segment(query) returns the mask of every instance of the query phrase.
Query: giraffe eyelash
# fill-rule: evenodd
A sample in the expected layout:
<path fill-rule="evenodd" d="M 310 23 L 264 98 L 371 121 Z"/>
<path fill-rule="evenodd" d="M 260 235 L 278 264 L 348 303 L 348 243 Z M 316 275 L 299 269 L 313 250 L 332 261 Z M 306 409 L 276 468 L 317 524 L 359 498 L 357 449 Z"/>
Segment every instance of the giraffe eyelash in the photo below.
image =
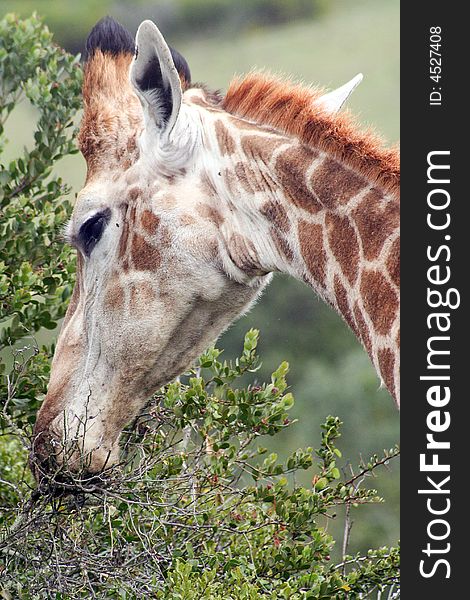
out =
<path fill-rule="evenodd" d="M 73 240 L 72 231 L 72 218 L 70 218 L 62 227 L 60 232 L 60 236 L 63 242 L 73 246 L 74 245 Z"/>

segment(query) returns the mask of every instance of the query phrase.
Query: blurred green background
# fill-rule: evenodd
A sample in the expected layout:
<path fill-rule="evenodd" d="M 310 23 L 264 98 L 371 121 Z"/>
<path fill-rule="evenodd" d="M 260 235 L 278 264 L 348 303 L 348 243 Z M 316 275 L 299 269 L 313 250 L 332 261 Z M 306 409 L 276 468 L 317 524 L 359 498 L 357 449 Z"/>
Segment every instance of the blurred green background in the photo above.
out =
<path fill-rule="evenodd" d="M 373 125 L 390 144 L 398 141 L 399 125 L 399 0 L 248 0 L 234 3 L 230 0 L 119 1 L 73 0 L 3 0 L 0 5 L 3 14 L 12 11 L 26 17 L 35 11 L 44 16 L 59 43 L 72 52 L 81 51 L 88 31 L 99 18 L 109 13 L 134 33 L 141 19 L 152 18 L 160 26 L 168 41 L 187 58 L 194 79 L 224 90 L 233 75 L 258 67 L 294 76 L 304 81 L 332 88 L 342 84 L 359 72 L 364 73 L 364 80 L 350 100 L 349 106 L 364 125 Z M 339 317 L 315 297 L 305 285 L 282 276 L 276 276 L 273 283 L 250 314 L 239 320 L 219 341 L 227 357 L 235 356 L 241 345 L 244 333 L 250 326 L 261 329 L 260 353 L 264 362 L 258 378 L 267 377 L 282 359 L 291 364 L 290 382 L 296 401 L 292 416 L 298 419 L 298 424 L 276 438 L 276 450 L 281 456 L 301 446 L 319 445 L 319 425 L 328 414 L 338 415 L 345 423 L 340 448 L 356 467 L 360 460 L 391 446 L 399 440 L 399 416 L 388 393 L 379 389 L 378 379 L 364 350 Z M 370 547 L 395 543 L 399 537 L 399 484 L 398 461 L 370 482 L 386 499 L 385 505 L 354 508 L 350 552 L 366 550 Z M 10 142 L 7 146 L 5 159 L 15 156 L 22 147 L 31 144 L 35 112 L 23 101 L 7 123 L 6 133 Z M 61 160 L 58 170 L 76 194 L 84 182 L 85 166 L 81 155 Z M 329 521 L 328 528 L 339 539 L 345 523 L 339 513 L 337 519 Z"/>

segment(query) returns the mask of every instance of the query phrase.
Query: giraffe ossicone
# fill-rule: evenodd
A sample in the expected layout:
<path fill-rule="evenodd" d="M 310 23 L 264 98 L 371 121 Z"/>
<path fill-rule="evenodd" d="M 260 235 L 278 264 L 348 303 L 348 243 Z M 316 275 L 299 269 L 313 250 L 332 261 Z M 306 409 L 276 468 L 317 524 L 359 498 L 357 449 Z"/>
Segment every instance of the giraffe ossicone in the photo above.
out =
<path fill-rule="evenodd" d="M 336 89 L 321 96 L 316 102 L 318 106 L 331 113 L 334 114 L 340 110 L 352 93 L 361 82 L 363 78 L 362 73 L 359 73 L 347 83 Z"/>
<path fill-rule="evenodd" d="M 50 470 L 98 472 L 118 461 L 120 433 L 126 424 L 140 411 L 152 393 L 185 370 L 232 321 L 249 309 L 276 272 L 284 272 L 310 285 L 321 298 L 339 312 L 366 349 L 381 379 L 398 403 L 399 365 L 399 159 L 397 149 L 387 149 L 370 133 L 361 133 L 348 114 L 336 114 L 361 77 L 324 96 L 312 89 L 257 72 L 233 81 L 224 96 L 192 81 L 186 60 L 167 44 L 154 24 L 146 20 L 138 29 L 136 56 L 132 35 L 110 18 L 99 21 L 88 38 L 83 88 L 84 111 L 78 142 L 87 163 L 87 181 L 78 196 L 67 231 L 67 240 L 77 248 L 77 276 L 73 294 L 57 343 L 47 395 L 38 414 L 30 462 L 38 480 Z"/>

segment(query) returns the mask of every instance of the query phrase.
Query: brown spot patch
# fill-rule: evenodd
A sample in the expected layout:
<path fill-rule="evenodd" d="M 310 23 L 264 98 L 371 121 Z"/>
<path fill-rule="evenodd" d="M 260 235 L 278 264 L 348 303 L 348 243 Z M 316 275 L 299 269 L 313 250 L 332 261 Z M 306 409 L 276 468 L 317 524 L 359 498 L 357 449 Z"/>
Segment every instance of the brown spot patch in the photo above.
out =
<path fill-rule="evenodd" d="M 105 308 L 114 311 L 120 309 L 124 306 L 124 301 L 125 297 L 123 288 L 120 284 L 118 278 L 113 278 L 108 287 L 106 291 L 104 302 Z"/>
<path fill-rule="evenodd" d="M 356 234 L 347 217 L 341 217 L 328 212 L 325 219 L 329 244 L 331 249 L 341 268 L 352 286 L 356 280 L 358 275 L 359 259 L 359 246 Z"/>
<path fill-rule="evenodd" d="M 354 306 L 354 316 L 356 323 L 359 338 L 363 343 L 369 355 L 372 356 L 372 346 L 370 338 L 369 331 L 368 327 L 361 310 L 357 302 L 356 302 Z"/>
<path fill-rule="evenodd" d="M 317 283 L 324 286 L 326 271 L 326 256 L 323 243 L 323 227 L 318 224 L 312 224 L 300 219 L 298 227 L 298 234 L 301 253 L 308 268 Z"/>
<path fill-rule="evenodd" d="M 196 219 L 191 215 L 187 213 L 185 213 L 181 215 L 180 214 L 179 221 L 182 226 L 188 226 L 193 225 L 196 221 Z"/>
<path fill-rule="evenodd" d="M 258 275 L 262 274 L 259 263 L 259 258 L 256 249 L 251 241 L 238 233 L 234 233 L 230 238 L 228 249 L 231 259 L 238 268 L 249 275 Z"/>
<path fill-rule="evenodd" d="M 224 218 L 216 208 L 207 204 L 200 203 L 196 207 L 198 214 L 203 218 L 211 222 L 218 227 L 224 222 Z"/>
<path fill-rule="evenodd" d="M 274 135 L 269 137 L 265 135 L 246 135 L 242 137 L 241 143 L 242 151 L 248 159 L 258 160 L 261 159 L 264 164 L 268 165 L 272 158 L 274 151 L 282 145 L 286 145 L 287 139 Z"/>
<path fill-rule="evenodd" d="M 389 255 L 386 262 L 386 266 L 391 279 L 399 288 L 400 286 L 400 240 L 398 237 L 393 243 L 391 247 Z"/>
<path fill-rule="evenodd" d="M 256 123 L 252 123 L 243 119 L 231 116 L 228 120 L 238 129 L 249 131 L 255 131 L 259 132 L 264 130 L 263 125 L 257 125 Z"/>
<path fill-rule="evenodd" d="M 144 230 L 150 235 L 155 235 L 158 228 L 160 222 L 160 218 L 151 211 L 149 210 L 144 210 L 141 217 L 141 224 Z"/>
<path fill-rule="evenodd" d="M 312 191 L 307 185 L 305 175 L 307 169 L 314 159 L 318 157 L 318 152 L 304 147 L 299 147 L 295 146 L 278 155 L 275 168 L 280 184 L 288 200 L 307 211 L 314 214 L 321 210 L 322 208 Z"/>
<path fill-rule="evenodd" d="M 389 332 L 397 314 L 398 306 L 398 299 L 396 293 L 383 275 L 379 271 L 368 271 L 362 273 L 360 288 L 364 306 L 371 319 L 375 330 L 378 334 L 385 335 Z"/>
<path fill-rule="evenodd" d="M 130 201 L 134 201 L 140 196 L 142 192 L 140 188 L 136 186 L 130 189 L 128 193 L 128 197 Z"/>
<path fill-rule="evenodd" d="M 395 364 L 395 359 L 393 351 L 389 348 L 385 348 L 378 351 L 378 358 L 380 373 L 385 384 L 387 388 L 394 397 L 395 395 L 394 368 Z"/>
<path fill-rule="evenodd" d="M 236 149 L 235 141 L 232 135 L 229 131 L 225 124 L 219 119 L 215 122 L 215 132 L 221 154 L 224 155 L 230 155 L 234 153 Z"/>
<path fill-rule="evenodd" d="M 204 257 L 208 260 L 214 261 L 218 258 L 219 254 L 219 246 L 217 238 L 210 238 L 206 240 L 201 249 L 203 253 L 203 257 Z"/>
<path fill-rule="evenodd" d="M 155 292 L 152 286 L 147 282 L 140 282 L 137 284 L 133 284 L 131 288 L 130 300 L 131 308 L 134 309 L 139 308 L 145 311 L 148 309 L 148 305 L 154 300 L 155 296 Z"/>
<path fill-rule="evenodd" d="M 267 201 L 261 206 L 260 210 L 261 214 L 265 217 L 271 222 L 279 229 L 284 232 L 288 232 L 290 228 L 290 222 L 286 211 L 280 203 L 276 201 Z"/>
<path fill-rule="evenodd" d="M 311 179 L 312 187 L 316 195 L 322 204 L 329 208 L 333 208 L 339 204 L 345 204 L 362 189 L 368 184 L 363 177 L 357 175 L 350 169 L 343 166 L 337 161 L 330 158 L 326 158 L 323 162 L 313 173 Z"/>
<path fill-rule="evenodd" d="M 248 193 L 252 194 L 260 191 L 264 191 L 266 187 L 263 182 L 261 173 L 257 172 L 246 163 L 240 162 L 240 161 L 235 164 L 235 170 L 236 180 Z"/>
<path fill-rule="evenodd" d="M 283 234 L 275 227 L 270 227 L 270 233 L 278 251 L 280 255 L 286 259 L 290 264 L 293 260 L 294 256 L 293 252 Z"/>
<path fill-rule="evenodd" d="M 367 260 L 372 260 L 378 256 L 385 242 L 388 238 L 399 225 L 399 206 L 398 202 L 394 200 L 386 202 L 381 192 L 374 188 L 368 193 L 353 212 L 353 215 L 361 238 L 364 255 Z"/>
<path fill-rule="evenodd" d="M 359 330 L 358 330 L 354 319 L 351 312 L 349 304 L 347 291 L 336 273 L 334 279 L 334 292 L 338 309 L 340 313 L 354 332 L 359 336 Z"/>
<path fill-rule="evenodd" d="M 148 243 L 143 237 L 135 233 L 134 234 L 132 240 L 131 254 L 134 267 L 138 270 L 145 270 L 154 271 L 158 269 L 161 263 L 161 258 L 160 253 L 157 248 Z"/>

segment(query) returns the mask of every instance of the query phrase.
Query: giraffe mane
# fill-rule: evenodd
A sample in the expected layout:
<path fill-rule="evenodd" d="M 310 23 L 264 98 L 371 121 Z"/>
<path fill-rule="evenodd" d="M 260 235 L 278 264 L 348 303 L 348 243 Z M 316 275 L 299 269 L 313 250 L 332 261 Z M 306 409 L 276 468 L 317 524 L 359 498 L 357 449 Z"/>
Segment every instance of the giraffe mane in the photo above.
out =
<path fill-rule="evenodd" d="M 241 78 L 237 77 L 233 79 L 221 104 L 226 111 L 237 116 L 275 129 L 298 138 L 305 145 L 321 149 L 361 173 L 370 181 L 382 186 L 395 195 L 399 195 L 400 175 L 399 147 L 385 148 L 383 140 L 371 130 L 361 131 L 352 115 L 347 111 L 333 116 L 315 105 L 315 101 L 322 95 L 322 91 L 286 80 L 263 72 L 253 72 Z"/>

